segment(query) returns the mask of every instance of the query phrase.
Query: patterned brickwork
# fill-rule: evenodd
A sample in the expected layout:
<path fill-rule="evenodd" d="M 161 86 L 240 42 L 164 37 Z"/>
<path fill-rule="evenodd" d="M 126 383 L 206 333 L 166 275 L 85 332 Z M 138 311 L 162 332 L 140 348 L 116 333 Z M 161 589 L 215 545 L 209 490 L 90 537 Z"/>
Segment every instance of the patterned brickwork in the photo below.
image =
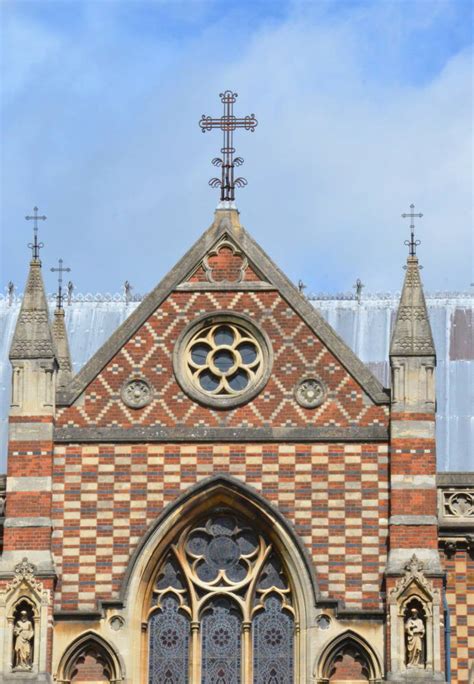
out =
<path fill-rule="evenodd" d="M 277 292 L 220 292 L 174 292 L 115 356 L 86 390 L 82 404 L 58 410 L 57 425 L 81 427 L 100 426 L 167 426 L 245 427 L 370 426 L 387 424 L 387 406 L 375 406 L 367 395 L 305 323 Z M 203 314 L 225 309 L 246 314 L 270 337 L 274 355 L 272 374 L 267 384 L 254 400 L 243 406 L 225 411 L 211 410 L 194 402 L 183 393 L 173 374 L 172 356 L 176 340 L 187 324 Z M 302 376 L 315 373 L 328 387 L 328 399 L 318 409 L 303 409 L 294 398 L 295 386 Z M 128 409 L 120 398 L 120 389 L 132 374 L 140 374 L 147 378 L 155 393 L 153 401 L 140 410 Z"/>
<path fill-rule="evenodd" d="M 230 283 L 241 282 L 255 282 L 261 280 L 255 271 L 249 264 L 245 256 L 237 248 L 232 249 L 230 241 L 224 240 L 224 244 L 218 247 L 204 259 L 204 263 L 201 263 L 189 279 L 188 282 L 226 282 Z"/>
<path fill-rule="evenodd" d="M 56 595 L 56 608 L 65 610 L 94 608 L 98 599 L 109 599 L 117 596 L 131 554 L 148 527 L 159 515 L 165 506 L 191 485 L 216 473 L 229 473 L 250 485 L 268 499 L 293 524 L 311 554 L 322 594 L 343 600 L 349 607 L 380 608 L 380 592 L 386 557 L 388 502 L 388 461 L 386 445 L 293 445 L 259 444 L 242 446 L 224 445 L 211 446 L 187 445 L 60 446 L 56 448 L 54 464 L 53 502 L 53 551 L 60 579 Z"/>
<path fill-rule="evenodd" d="M 443 556 L 444 566 L 447 572 L 447 598 L 450 609 L 451 629 L 451 658 L 452 682 L 469 682 L 469 668 L 474 664 L 474 559 L 466 550 L 458 549 L 455 554 L 449 557 Z"/>

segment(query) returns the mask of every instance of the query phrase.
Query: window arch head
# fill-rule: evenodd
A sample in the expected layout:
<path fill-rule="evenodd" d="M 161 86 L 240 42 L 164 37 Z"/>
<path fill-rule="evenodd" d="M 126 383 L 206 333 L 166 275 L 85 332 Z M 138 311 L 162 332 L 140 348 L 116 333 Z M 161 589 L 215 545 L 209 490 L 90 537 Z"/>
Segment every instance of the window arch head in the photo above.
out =
<path fill-rule="evenodd" d="M 372 647 L 364 638 L 349 629 L 334 639 L 325 647 L 319 660 L 319 675 L 317 681 L 325 684 L 349 679 L 355 682 L 368 682 L 377 681 L 382 678 L 382 673 L 379 659 Z"/>
<path fill-rule="evenodd" d="M 295 637 L 295 610 L 291 585 L 284 561 L 274 548 L 266 532 L 256 527 L 255 521 L 222 504 L 203 513 L 176 535 L 158 566 L 152 587 L 148 614 L 149 684 L 167 683 L 172 684 L 210 684 L 214 682 L 240 684 L 244 667 L 254 671 L 254 681 L 263 684 L 273 682 L 289 684 L 293 681 Z M 197 673 L 192 663 L 199 663 Z M 241 661 L 245 653 L 246 663 Z"/>
<path fill-rule="evenodd" d="M 124 680 L 124 670 L 120 658 L 113 648 L 100 636 L 94 632 L 90 631 L 78 637 L 66 650 L 61 659 L 56 678 L 59 684 L 76 684 L 92 680 L 112 684 L 118 684 Z"/>

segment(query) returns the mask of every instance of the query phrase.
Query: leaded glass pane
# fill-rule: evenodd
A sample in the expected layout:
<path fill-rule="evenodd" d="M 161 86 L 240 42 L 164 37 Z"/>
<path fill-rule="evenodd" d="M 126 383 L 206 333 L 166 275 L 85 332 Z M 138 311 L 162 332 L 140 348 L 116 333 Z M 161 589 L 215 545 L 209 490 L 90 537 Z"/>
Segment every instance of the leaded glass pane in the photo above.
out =
<path fill-rule="evenodd" d="M 214 601 L 212 605 L 204 614 L 202 620 L 202 684 L 240 684 L 241 654 L 241 619 L 232 602 L 224 598 Z"/>
<path fill-rule="evenodd" d="M 149 684 L 188 684 L 189 680 L 189 620 L 178 611 L 179 603 L 176 597 L 168 594 L 161 602 L 161 609 L 152 615 L 149 622 Z"/>
<path fill-rule="evenodd" d="M 280 599 L 272 596 L 265 601 L 265 609 L 256 616 L 253 622 L 253 636 L 254 684 L 289 684 L 293 683 L 294 657 L 294 628 L 293 619 L 287 612 L 283 612 Z"/>

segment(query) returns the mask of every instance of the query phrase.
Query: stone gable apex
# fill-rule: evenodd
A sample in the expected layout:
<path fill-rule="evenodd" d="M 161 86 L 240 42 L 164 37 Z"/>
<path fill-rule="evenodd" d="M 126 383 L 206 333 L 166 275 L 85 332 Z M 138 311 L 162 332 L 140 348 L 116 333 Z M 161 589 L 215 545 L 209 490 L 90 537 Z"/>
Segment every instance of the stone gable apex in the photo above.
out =
<path fill-rule="evenodd" d="M 216 283 L 209 282 L 196 284 L 207 288 L 234 289 L 264 288 L 278 290 L 287 303 L 291 306 L 360 385 L 375 404 L 389 404 L 389 394 L 368 368 L 354 353 L 312 306 L 241 225 L 236 210 L 217 210 L 214 222 L 174 267 L 150 293 L 130 316 L 111 336 L 107 342 L 95 353 L 69 384 L 59 390 L 56 397 L 58 406 L 68 406 L 74 402 L 113 357 L 128 341 L 172 292 L 179 289 L 188 289 L 187 281 L 202 263 L 203 259 L 224 239 L 231 241 L 251 265 L 257 265 L 258 273 L 262 280 L 258 282 Z"/>

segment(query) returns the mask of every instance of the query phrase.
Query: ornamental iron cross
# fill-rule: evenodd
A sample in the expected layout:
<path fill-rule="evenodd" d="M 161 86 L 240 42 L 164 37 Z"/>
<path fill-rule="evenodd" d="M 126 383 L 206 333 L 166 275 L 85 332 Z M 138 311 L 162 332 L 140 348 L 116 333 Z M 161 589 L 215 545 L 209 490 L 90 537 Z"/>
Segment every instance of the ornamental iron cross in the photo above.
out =
<path fill-rule="evenodd" d="M 410 205 L 411 212 L 401 214 L 402 218 L 411 218 L 410 230 L 411 234 L 410 240 L 405 240 L 404 244 L 409 247 L 409 256 L 416 256 L 416 247 L 421 244 L 421 240 L 415 240 L 415 230 L 414 219 L 423 217 L 423 213 L 414 213 L 415 204 Z"/>
<path fill-rule="evenodd" d="M 38 219 L 43 221 L 47 219 L 46 215 L 38 216 L 38 208 L 35 206 L 33 210 L 34 214 L 33 216 L 25 216 L 25 220 L 34 220 L 34 238 L 33 243 L 28 243 L 28 247 L 32 250 L 32 255 L 34 260 L 39 260 L 40 249 L 44 247 L 44 243 L 38 241 Z"/>
<path fill-rule="evenodd" d="M 233 145 L 233 133 L 238 127 L 253 132 L 258 124 L 254 114 L 248 115 L 242 118 L 235 117 L 233 111 L 233 105 L 238 97 L 237 93 L 228 90 L 220 94 L 220 98 L 224 106 L 224 115 L 218 118 L 202 115 L 199 125 L 203 133 L 217 127 L 223 131 L 223 146 L 221 150 L 222 158 L 215 157 L 212 161 L 213 166 L 221 167 L 221 179 L 213 178 L 209 181 L 209 185 L 214 188 L 221 187 L 221 201 L 235 201 L 235 187 L 244 187 L 248 181 L 242 177 L 234 178 L 234 167 L 242 165 L 244 161 L 241 157 L 234 157 L 235 149 Z"/>
<path fill-rule="evenodd" d="M 57 305 L 57 309 L 63 308 L 63 303 L 62 284 L 63 280 L 61 275 L 66 272 L 70 272 L 72 270 L 68 267 L 63 267 L 63 260 L 60 258 L 58 261 L 58 268 L 51 267 L 51 272 L 58 272 L 58 282 Z"/>

